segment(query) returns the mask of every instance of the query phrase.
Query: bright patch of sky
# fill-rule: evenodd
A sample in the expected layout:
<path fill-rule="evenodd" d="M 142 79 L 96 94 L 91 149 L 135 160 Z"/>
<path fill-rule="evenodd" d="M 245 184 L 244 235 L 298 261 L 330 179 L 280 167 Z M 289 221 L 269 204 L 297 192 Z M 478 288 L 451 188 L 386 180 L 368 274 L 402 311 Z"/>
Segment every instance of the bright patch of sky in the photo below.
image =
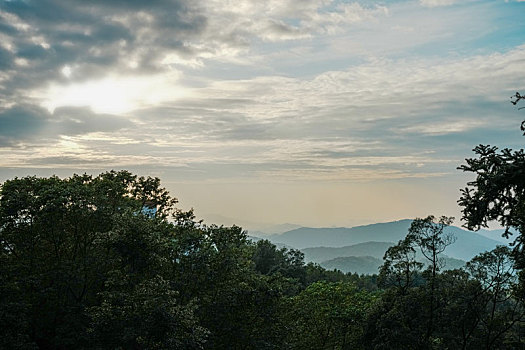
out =
<path fill-rule="evenodd" d="M 0 181 L 15 176 L 83 173 L 95 173 L 112 169 L 128 169 L 143 175 L 159 176 L 185 208 L 196 207 L 197 214 L 206 218 L 231 217 L 231 222 L 294 223 L 317 226 L 343 226 L 434 214 L 461 216 L 456 201 L 468 178 L 455 169 L 479 142 L 520 149 L 524 143 L 518 125 L 525 116 L 508 102 L 512 94 L 525 88 L 525 2 L 482 0 L 345 1 L 319 0 L 207 0 L 101 1 L 0 1 Z"/>

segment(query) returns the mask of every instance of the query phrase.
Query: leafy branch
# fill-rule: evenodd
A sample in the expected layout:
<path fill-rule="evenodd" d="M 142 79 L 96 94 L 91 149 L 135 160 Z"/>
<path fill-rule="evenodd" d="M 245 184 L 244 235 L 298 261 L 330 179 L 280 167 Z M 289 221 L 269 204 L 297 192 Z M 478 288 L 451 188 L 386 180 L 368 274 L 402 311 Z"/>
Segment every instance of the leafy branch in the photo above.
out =
<path fill-rule="evenodd" d="M 513 105 L 517 105 L 518 104 L 520 100 L 525 100 L 525 95 L 522 95 L 518 92 L 516 92 L 515 95 L 511 96 L 511 102 Z M 523 135 L 525 136 L 525 120 L 523 121 L 522 122 L 520 128 L 524 133 Z M 524 109 L 525 107 L 519 107 L 518 110 Z"/>

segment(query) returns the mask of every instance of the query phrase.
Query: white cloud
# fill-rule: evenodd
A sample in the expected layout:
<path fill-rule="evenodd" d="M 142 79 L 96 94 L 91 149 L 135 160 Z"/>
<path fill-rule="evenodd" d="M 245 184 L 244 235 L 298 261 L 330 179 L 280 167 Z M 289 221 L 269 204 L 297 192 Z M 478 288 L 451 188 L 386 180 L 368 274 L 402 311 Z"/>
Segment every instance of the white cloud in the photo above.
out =
<path fill-rule="evenodd" d="M 89 99 L 76 99 L 81 92 L 108 93 L 107 99 L 115 102 L 137 99 L 131 106 L 141 109 L 150 104 L 149 111 L 125 110 L 137 124 L 137 128 L 111 132 L 111 136 L 100 133 L 96 136 L 75 136 L 70 139 L 97 155 L 97 149 L 109 150 L 98 163 L 86 156 L 86 164 L 140 164 L 184 167 L 191 170 L 197 166 L 202 177 L 222 178 L 220 172 L 207 173 L 205 169 L 231 164 L 243 169 L 239 176 L 246 178 L 277 176 L 284 181 L 296 179 L 343 180 L 391 179 L 441 176 L 454 170 L 459 160 L 444 153 L 454 145 L 448 141 L 443 143 L 433 137 L 449 135 L 461 138 L 473 130 L 512 124 L 512 120 L 496 120 L 493 111 L 483 106 L 496 103 L 504 107 L 507 90 L 523 81 L 525 69 L 525 46 L 505 53 L 477 56 L 465 59 L 400 59 L 396 60 L 376 59 L 343 71 L 324 72 L 311 79 L 303 79 L 272 76 L 241 80 L 210 81 L 207 86 L 192 89 L 190 95 L 175 98 L 169 93 L 164 95 L 161 108 L 148 101 L 149 92 L 154 95 L 162 89 L 172 90 L 179 80 L 150 80 L 137 84 L 135 90 L 124 96 L 112 92 L 117 86 L 131 84 L 130 80 L 103 81 L 62 90 L 51 90 L 56 104 L 89 103 Z M 99 103 L 99 110 L 111 111 L 120 105 L 104 106 L 104 97 Z M 82 159 L 82 152 L 73 155 L 71 150 L 67 153 Z M 461 116 L 454 116 L 460 106 Z M 76 91 L 73 97 L 65 91 Z"/>
<path fill-rule="evenodd" d="M 458 2 L 457 0 L 420 0 L 420 3 L 424 6 L 431 7 L 448 6 L 454 4 Z"/>
<path fill-rule="evenodd" d="M 347 110 L 348 116 L 338 121 L 358 120 L 364 118 L 354 115 L 357 110 L 370 118 L 375 114 L 391 116 L 413 114 L 415 110 L 433 108 L 443 102 L 466 101 L 482 96 L 491 100 L 502 92 L 518 84 L 523 79 L 525 47 L 521 47 L 503 54 L 482 55 L 464 59 L 402 59 L 398 60 L 372 59 L 367 63 L 350 68 L 345 71 L 333 71 L 320 74 L 312 79 L 299 79 L 280 77 L 261 77 L 249 80 L 214 81 L 206 88 L 195 91 L 195 98 L 214 98 L 221 99 L 242 98 L 255 103 L 243 107 L 243 113 L 248 117 L 256 120 L 281 118 L 291 116 L 301 120 L 320 118 L 327 115 L 329 119 L 334 110 Z"/>
<path fill-rule="evenodd" d="M 466 9 L 455 11 L 442 18 L 412 2 L 383 7 L 368 7 L 355 3 L 336 3 L 332 1 L 217 1 L 197 3 L 188 16 L 203 17 L 201 26 L 177 27 L 171 31 L 182 35 L 169 37 L 160 24 L 160 13 L 146 9 L 110 17 L 124 27 L 112 25 L 111 30 L 124 30 L 106 45 L 83 46 L 90 62 L 77 55 L 74 62 L 62 61 L 54 70 L 57 76 L 36 82 L 42 85 L 20 92 L 36 100 L 50 111 L 66 106 L 87 106 L 96 113 L 124 114 L 135 125 L 110 129 L 86 128 L 71 138 L 83 151 L 75 153 L 62 144 L 53 146 L 73 159 L 86 157 L 86 164 L 126 164 L 168 165 L 196 169 L 205 177 L 215 177 L 215 168 L 227 164 L 241 168 L 245 177 L 267 174 L 308 178 L 317 172 L 323 178 L 389 178 L 434 176 L 444 173 L 442 164 L 450 164 L 452 143 L 439 141 L 439 136 L 452 138 L 482 130 L 493 123 L 493 112 L 476 106 L 477 102 L 491 106 L 507 97 L 507 90 L 521 87 L 525 71 L 523 46 L 506 52 L 465 57 L 458 54 L 428 56 L 405 53 L 426 45 L 453 40 L 466 26 L 479 35 L 477 24 L 464 21 Z M 81 35 L 98 29 L 86 22 L 81 24 L 64 23 L 61 30 Z M 40 46 L 52 37 L 44 31 L 31 34 L 29 41 Z M 61 166 L 57 154 L 50 152 L 57 167 Z M 8 75 L 0 73 L 0 84 L 4 85 Z M 482 22 L 486 19 L 473 10 L 473 16 Z M 91 158 L 97 154 L 104 154 L 99 163 Z M 105 66 L 95 66 L 105 59 L 112 61 Z M 14 98 L 2 98 L 4 106 Z M 497 126 L 510 122 L 500 119 Z M 25 163 L 37 162 L 31 156 Z M 428 7 L 439 3 L 426 1 Z M 73 117 L 66 126 L 74 125 Z M 58 116 L 49 114 L 50 121 Z"/>
<path fill-rule="evenodd" d="M 430 135 L 442 135 L 459 133 L 463 133 L 475 128 L 486 126 L 490 124 L 490 120 L 474 120 L 470 119 L 464 120 L 456 120 L 462 118 L 459 116 L 446 121 L 440 121 L 439 123 L 435 123 L 431 122 L 417 125 L 400 128 L 399 131 L 401 133 L 414 133 Z"/>
<path fill-rule="evenodd" d="M 15 14 L 0 10 L 0 18 L 1 18 L 8 24 L 21 31 L 26 32 L 30 30 L 31 28 L 30 24 L 29 24 L 22 20 Z"/>
<path fill-rule="evenodd" d="M 383 16 L 388 12 L 386 8 L 377 6 L 366 8 L 357 3 L 341 4 L 336 5 L 334 1 L 309 1 L 275 0 L 262 2 L 253 0 L 233 1 L 214 0 L 216 1 L 206 1 L 203 5 L 209 21 L 206 36 L 203 40 L 215 40 L 219 42 L 228 42 L 232 45 L 247 45 L 258 39 L 273 42 L 311 38 L 314 34 L 333 34 L 343 31 L 346 26 L 363 21 Z"/>

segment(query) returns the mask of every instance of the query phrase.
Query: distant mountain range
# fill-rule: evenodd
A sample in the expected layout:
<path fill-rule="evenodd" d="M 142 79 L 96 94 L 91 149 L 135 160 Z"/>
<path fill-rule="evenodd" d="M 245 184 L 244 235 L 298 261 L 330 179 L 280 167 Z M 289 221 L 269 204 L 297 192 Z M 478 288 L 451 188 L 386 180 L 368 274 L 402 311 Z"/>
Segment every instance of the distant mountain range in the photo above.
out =
<path fill-rule="evenodd" d="M 291 230 L 297 229 L 302 227 L 302 226 L 294 224 L 284 223 L 286 224 L 273 225 L 261 227 L 255 230 L 249 230 L 250 234 L 256 236 L 261 237 L 265 237 L 269 235 L 278 235 Z"/>
<path fill-rule="evenodd" d="M 367 242 L 389 242 L 396 243 L 405 237 L 411 224 L 412 220 L 407 219 L 398 221 L 360 226 L 349 228 L 308 228 L 304 227 L 288 231 L 281 234 L 268 236 L 267 238 L 274 243 L 281 243 L 298 249 L 302 249 L 314 247 L 330 247 L 339 248 Z M 499 241 L 489 238 L 484 235 L 453 226 L 446 228 L 445 232 L 453 234 L 456 238 L 456 242 L 447 248 L 446 254 L 451 257 L 467 261 L 479 253 L 490 250 L 503 243 Z M 371 254 L 366 253 L 358 255 L 362 256 Z"/>
<path fill-rule="evenodd" d="M 411 224 L 412 220 L 407 219 L 398 221 L 360 226 L 349 228 L 313 228 L 303 227 L 287 231 L 281 234 L 275 234 L 264 237 L 276 245 L 301 249 L 305 255 L 305 260 L 315 262 L 328 269 L 337 268 L 344 272 L 371 273 L 377 273 L 377 269 L 382 263 L 382 257 L 387 249 L 405 237 Z M 458 227 L 450 226 L 445 229 L 445 233 L 450 233 L 456 237 L 456 241 L 445 250 L 447 264 L 447 268 L 454 268 L 459 267 L 479 253 L 493 249 L 498 245 L 505 244 L 505 239 L 500 237 L 502 230 L 495 231 L 483 230 L 476 232 L 468 231 Z"/>
<path fill-rule="evenodd" d="M 275 234 L 267 237 L 270 241 L 282 243 L 292 246 L 298 249 L 313 247 L 341 247 L 370 241 L 385 242 L 396 242 L 405 237 L 412 220 L 402 220 L 400 221 L 374 224 L 349 228 L 313 228 L 303 227 L 288 231 L 281 234 Z"/>

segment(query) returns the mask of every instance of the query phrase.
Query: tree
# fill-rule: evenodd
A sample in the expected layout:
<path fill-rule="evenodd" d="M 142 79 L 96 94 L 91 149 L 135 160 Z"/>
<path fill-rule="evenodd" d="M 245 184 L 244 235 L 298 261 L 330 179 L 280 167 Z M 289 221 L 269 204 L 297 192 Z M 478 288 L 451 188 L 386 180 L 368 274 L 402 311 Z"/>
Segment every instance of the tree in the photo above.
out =
<path fill-rule="evenodd" d="M 482 290 L 482 296 L 478 301 L 479 304 L 484 306 L 485 311 L 480 317 L 480 324 L 483 335 L 483 345 L 485 349 L 490 349 L 494 348 L 496 344 L 501 343 L 505 334 L 519 322 L 522 322 L 525 315 L 525 311 L 522 303 L 516 300 L 513 295 L 513 290 L 516 284 L 517 277 L 509 248 L 504 246 L 500 246 L 489 252 L 481 253 L 468 262 L 466 268 L 473 278 L 480 282 Z"/>
<path fill-rule="evenodd" d="M 514 269 L 509 247 L 499 246 L 491 251 L 479 254 L 466 264 L 466 268 L 442 272 L 437 278 L 436 303 L 440 305 L 439 313 L 440 317 L 436 319 L 434 337 L 440 341 L 444 348 L 465 349 L 496 349 L 519 348 L 523 347 L 512 338 L 521 331 L 520 324 L 523 320 L 523 308 L 522 303 L 515 299 L 512 292 L 517 278 Z"/>
<path fill-rule="evenodd" d="M 104 284 L 97 294 L 99 300 L 95 305 L 87 307 L 86 311 L 90 318 L 88 330 L 90 341 L 99 348 L 156 349 L 201 349 L 209 332 L 200 325 L 195 313 L 195 305 L 191 303 L 182 303 L 172 281 L 172 275 L 175 263 L 173 240 L 173 225 L 163 220 L 153 219 L 146 215 L 138 215 L 133 211 L 119 218 L 116 227 L 106 234 L 102 234 L 97 243 L 99 252 L 108 252 L 103 256 L 99 256 L 106 261 L 106 268 L 100 272 L 105 274 Z"/>
<path fill-rule="evenodd" d="M 291 349 L 359 349 L 363 347 L 362 336 L 364 324 L 369 311 L 376 299 L 377 295 L 363 290 L 358 290 L 354 284 L 346 282 L 337 282 L 333 283 L 322 281 L 312 284 L 299 294 L 287 300 L 285 311 L 289 330 L 287 336 L 288 344 Z"/>
<path fill-rule="evenodd" d="M 256 253 L 258 248 L 247 239 L 247 233 L 237 226 L 225 227 L 212 225 L 208 226 L 195 222 L 193 216 L 181 217 L 176 227 L 173 257 L 175 262 L 170 281 L 177 291 L 183 303 L 191 303 L 196 306 L 195 312 L 201 325 L 208 330 L 206 347 L 214 349 L 279 348 L 284 337 L 283 328 L 279 322 L 280 302 L 285 289 L 297 290 L 299 288 L 288 288 L 287 284 L 289 280 L 276 271 L 275 276 L 272 271 L 277 260 L 277 265 L 283 262 L 273 257 L 285 258 L 270 243 L 260 243 L 261 255 Z M 254 255 L 259 258 L 254 262 Z"/>
<path fill-rule="evenodd" d="M 12 341 L 8 347 L 55 349 L 96 347 L 100 339 L 111 340 L 110 344 L 132 348 L 198 348 L 204 341 L 205 331 L 198 326 L 191 305 L 181 303 L 174 288 L 168 281 L 175 262 L 172 255 L 175 230 L 173 225 L 167 221 L 167 216 L 178 213 L 174 207 L 175 202 L 160 185 L 160 179 L 138 177 L 126 171 L 111 171 L 98 176 L 78 175 L 65 179 L 28 177 L 10 180 L 2 184 L 0 192 L 0 324 L 8 324 L 16 311 L 18 321 L 13 326 L 0 328 L 0 341 Z M 146 203 L 157 209 L 154 215 L 146 215 L 141 211 Z M 164 324 L 167 328 L 148 328 L 157 321 Z M 103 329 L 119 329 L 108 337 Z M 168 330 L 177 328 L 177 333 L 173 334 Z M 143 322 L 130 322 L 140 317 Z"/>
<path fill-rule="evenodd" d="M 279 274 L 286 278 L 294 279 L 298 287 L 303 287 L 306 282 L 306 270 L 304 262 L 304 254 L 300 250 L 283 248 L 279 249 L 268 240 L 259 240 L 254 245 L 254 251 L 252 257 L 252 259 L 255 265 L 255 270 L 260 273 L 269 276 Z"/>
<path fill-rule="evenodd" d="M 427 297 L 426 290 L 421 287 L 413 287 L 408 289 L 404 294 L 393 288 L 388 289 L 382 294 L 380 299 L 372 305 L 371 310 L 369 311 L 364 332 L 363 341 L 364 349 L 383 350 L 412 350 L 429 349 L 428 340 L 425 336 L 428 320 L 428 308 L 426 304 Z"/>
<path fill-rule="evenodd" d="M 482 316 L 485 312 L 485 307 L 484 303 L 485 297 L 480 282 L 474 279 L 463 269 L 458 269 L 454 270 L 448 270 L 438 275 L 436 301 L 440 306 L 439 311 L 439 316 L 435 321 L 435 326 L 434 337 L 440 341 L 442 348 L 455 349 L 478 349 L 482 347 L 481 338 L 482 334 L 479 326 Z"/>
<path fill-rule="evenodd" d="M 473 149 L 479 157 L 466 159 L 466 164 L 459 167 L 462 171 L 476 173 L 476 179 L 468 183 L 466 188 L 462 189 L 460 198 L 458 202 L 462 208 L 464 226 L 472 230 L 477 230 L 483 227 L 488 227 L 489 221 L 498 221 L 505 229 L 504 236 L 509 237 L 514 229 L 519 233 L 515 240 L 515 255 L 516 261 L 520 267 L 525 267 L 525 261 L 523 255 L 523 250 L 525 226 L 525 153 L 523 149 L 515 151 L 506 148 L 498 152 L 498 148 L 485 145 L 479 145 Z"/>
<path fill-rule="evenodd" d="M 525 269 L 525 256 L 524 252 L 525 238 L 525 153 L 523 149 L 513 150 L 506 148 L 499 150 L 496 146 L 479 145 L 474 148 L 475 158 L 466 158 L 466 164 L 462 165 L 457 169 L 475 174 L 475 180 L 468 182 L 466 187 L 461 190 L 461 196 L 458 202 L 462 208 L 462 219 L 465 227 L 471 230 L 477 230 L 484 227 L 488 227 L 489 222 L 496 221 L 505 228 L 504 236 L 508 238 L 512 234 L 517 233 L 514 242 L 513 256 L 518 269 Z M 525 98 L 524 96 L 517 92 L 510 100 L 515 105 Z M 525 276 L 522 272 L 522 286 L 525 286 Z M 525 120 L 521 125 L 521 130 L 525 132 Z M 525 298 L 525 291 L 522 291 L 522 298 Z"/>
<path fill-rule="evenodd" d="M 430 277 L 430 284 L 429 303 L 430 307 L 427 334 L 428 339 L 432 336 L 433 329 L 435 302 L 436 276 L 438 271 L 444 266 L 444 261 L 440 256 L 450 244 L 454 243 L 455 237 L 444 232 L 444 229 L 452 223 L 454 218 L 442 216 L 436 221 L 435 217 L 431 215 L 423 219 L 417 218 L 411 224 L 407 238 L 415 243 L 419 247 L 422 254 L 430 263 L 429 267 Z"/>
<path fill-rule="evenodd" d="M 397 286 L 404 295 L 407 292 L 408 288 L 412 287 L 416 276 L 423 264 L 417 261 L 416 260 L 416 252 L 413 246 L 413 242 L 410 235 L 404 239 L 399 241 L 398 244 L 388 248 L 383 257 L 384 262 L 380 269 L 379 278 L 379 283 L 384 286 Z"/>
<path fill-rule="evenodd" d="M 504 147 L 500 152 L 496 146 L 478 145 L 473 150 L 477 157 L 465 159 L 467 164 L 462 165 L 457 169 L 467 172 L 473 172 L 476 176 L 476 180 L 467 183 L 467 187 L 461 190 L 461 196 L 458 202 L 461 207 L 466 228 L 475 230 L 488 226 L 489 221 L 498 221 L 505 229 L 504 237 L 507 237 L 512 234 L 511 230 L 518 231 L 518 236 L 515 241 L 516 247 L 516 257 L 519 265 L 525 265 L 525 261 L 520 261 L 519 256 L 522 251 L 524 240 L 522 236 L 525 232 L 525 153 L 523 149 L 513 150 Z M 520 101 L 525 99 L 525 95 L 516 92 L 511 98 L 511 103 L 517 105 Z M 525 119 L 521 125 L 521 130 L 525 132 Z"/>

